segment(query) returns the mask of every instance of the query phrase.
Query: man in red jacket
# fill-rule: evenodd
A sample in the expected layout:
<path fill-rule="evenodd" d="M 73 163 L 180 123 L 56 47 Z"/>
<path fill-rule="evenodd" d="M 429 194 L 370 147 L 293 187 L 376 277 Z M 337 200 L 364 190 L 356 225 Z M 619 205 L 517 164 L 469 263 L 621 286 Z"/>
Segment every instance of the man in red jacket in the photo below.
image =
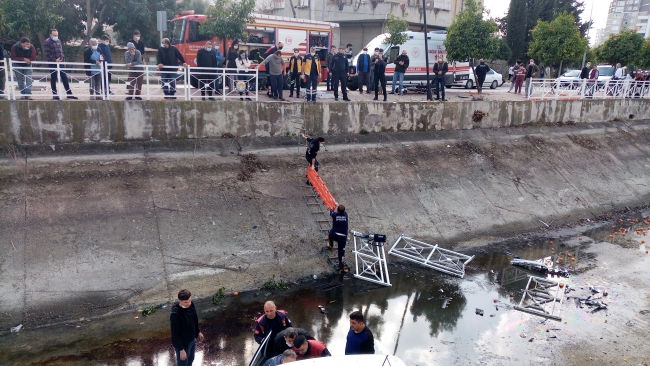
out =
<path fill-rule="evenodd" d="M 297 360 L 308 359 L 320 357 L 328 357 L 332 355 L 327 348 L 325 344 L 317 340 L 307 340 L 305 336 L 299 334 L 294 340 L 293 350 L 297 353 Z"/>

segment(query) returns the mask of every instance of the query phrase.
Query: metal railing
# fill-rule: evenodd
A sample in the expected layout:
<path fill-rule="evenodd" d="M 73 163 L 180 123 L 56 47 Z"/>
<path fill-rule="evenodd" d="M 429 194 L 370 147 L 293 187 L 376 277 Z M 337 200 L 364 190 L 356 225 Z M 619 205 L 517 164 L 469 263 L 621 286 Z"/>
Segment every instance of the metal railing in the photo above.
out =
<path fill-rule="evenodd" d="M 34 62 L 30 65 L 8 59 L 4 59 L 0 69 L 5 69 L 4 65 L 9 65 L 6 69 L 7 87 L 6 95 L 9 100 L 25 99 L 82 98 L 105 100 L 128 99 L 156 100 L 165 99 L 176 99 L 188 101 L 197 100 L 221 100 L 236 99 L 257 101 L 260 87 L 258 69 L 241 70 L 220 68 L 182 67 L 167 67 L 160 71 L 156 65 L 141 65 L 129 67 L 125 64 L 103 63 L 91 69 L 87 68 L 90 64 L 68 62 L 64 63 Z"/>
<path fill-rule="evenodd" d="M 628 98 L 632 99 L 647 98 L 650 96 L 650 81 L 638 81 L 630 79 L 599 81 L 590 81 L 586 79 L 579 80 L 541 79 L 532 79 L 530 85 L 528 98 L 532 100 L 559 99 L 623 99 Z M 524 85 L 521 90 L 525 90 Z"/>

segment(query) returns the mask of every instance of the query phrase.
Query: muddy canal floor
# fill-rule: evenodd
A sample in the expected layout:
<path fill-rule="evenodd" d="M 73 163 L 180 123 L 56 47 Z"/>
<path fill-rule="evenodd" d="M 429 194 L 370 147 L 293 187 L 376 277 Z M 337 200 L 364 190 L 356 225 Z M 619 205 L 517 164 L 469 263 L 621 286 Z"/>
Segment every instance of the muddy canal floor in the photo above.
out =
<path fill-rule="evenodd" d="M 648 286 L 650 261 L 645 238 L 650 226 L 644 218 L 649 213 L 646 208 L 634 214 L 611 214 L 605 221 L 520 236 L 463 252 L 476 255 L 464 279 L 456 278 L 402 262 L 389 261 L 391 287 L 383 287 L 360 280 L 348 275 L 314 279 L 306 278 L 289 284 L 290 289 L 249 291 L 236 297 L 229 293 L 219 305 L 213 305 L 211 298 L 198 298 L 196 302 L 206 340 L 200 346 L 196 365 L 247 365 L 257 345 L 252 340 L 253 321 L 261 312 L 263 302 L 271 298 L 288 311 L 295 326 L 305 328 L 325 343 L 334 355 L 343 354 L 348 326 L 347 313 L 361 308 L 374 335 L 377 353 L 395 354 L 411 365 L 648 365 L 650 352 L 650 290 Z M 4 365 L 173 365 L 168 326 L 169 304 L 165 304 L 150 316 L 143 316 L 142 309 L 134 309 L 109 317 L 90 319 L 81 318 L 74 322 L 4 334 L 0 338 L 0 356 Z M 509 265 L 513 255 L 532 260 L 546 258 L 568 269 L 572 275 L 568 278 L 552 278 L 575 290 L 567 292 L 562 305 L 556 304 L 561 321 L 548 320 L 512 309 L 520 300 L 530 272 Z M 606 304 L 608 308 L 598 310 L 579 301 L 589 296 Z M 343 286 L 318 291 L 319 285 L 339 283 Z M 476 315 L 476 308 L 483 310 L 484 316 Z M 325 314 L 320 312 L 318 305 L 325 306 Z"/>

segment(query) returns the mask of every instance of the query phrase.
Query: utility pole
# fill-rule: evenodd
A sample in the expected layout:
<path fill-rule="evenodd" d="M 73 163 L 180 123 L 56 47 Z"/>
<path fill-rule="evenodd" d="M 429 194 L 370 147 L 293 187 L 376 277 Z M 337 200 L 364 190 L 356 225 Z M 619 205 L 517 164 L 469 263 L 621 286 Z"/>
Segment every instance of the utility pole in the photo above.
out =
<path fill-rule="evenodd" d="M 427 87 L 427 101 L 432 101 L 432 95 L 430 85 L 429 57 L 428 50 L 428 31 L 426 17 L 426 0 L 422 0 L 423 10 L 423 18 L 424 28 L 423 32 L 424 34 L 425 56 Z"/>
<path fill-rule="evenodd" d="M 589 33 L 590 30 L 592 25 L 593 17 L 592 18 L 594 5 L 592 2 L 592 6 L 590 14 L 590 25 L 586 33 L 586 37 L 588 37 Z M 584 68 L 585 63 L 586 59 L 586 49 L 583 55 L 581 69 Z M 561 71 L 560 69 L 559 71 Z"/>

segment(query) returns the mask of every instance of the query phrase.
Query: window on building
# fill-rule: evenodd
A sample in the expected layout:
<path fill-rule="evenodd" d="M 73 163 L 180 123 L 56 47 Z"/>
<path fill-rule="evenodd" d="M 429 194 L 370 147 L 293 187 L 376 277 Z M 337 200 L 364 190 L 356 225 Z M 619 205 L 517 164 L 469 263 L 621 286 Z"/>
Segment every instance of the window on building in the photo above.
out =
<path fill-rule="evenodd" d="M 619 30 L 619 26 L 612 26 L 611 29 L 612 31 L 617 32 Z"/>
<path fill-rule="evenodd" d="M 624 7 L 622 6 L 618 7 L 617 6 L 615 11 L 618 12 L 622 12 L 624 11 Z"/>
<path fill-rule="evenodd" d="M 636 6 L 632 8 L 633 11 L 637 11 L 638 10 L 638 6 L 637 8 Z"/>
<path fill-rule="evenodd" d="M 641 19 L 637 22 L 642 23 L 648 23 L 648 19 Z"/>
<path fill-rule="evenodd" d="M 624 18 L 629 18 L 630 14 L 629 13 L 625 13 L 623 17 Z"/>
<path fill-rule="evenodd" d="M 618 20 L 614 19 L 611 21 L 611 24 L 618 24 Z"/>
<path fill-rule="evenodd" d="M 617 4 L 617 6 L 623 6 L 625 5 L 625 1 L 618 1 Z"/>

